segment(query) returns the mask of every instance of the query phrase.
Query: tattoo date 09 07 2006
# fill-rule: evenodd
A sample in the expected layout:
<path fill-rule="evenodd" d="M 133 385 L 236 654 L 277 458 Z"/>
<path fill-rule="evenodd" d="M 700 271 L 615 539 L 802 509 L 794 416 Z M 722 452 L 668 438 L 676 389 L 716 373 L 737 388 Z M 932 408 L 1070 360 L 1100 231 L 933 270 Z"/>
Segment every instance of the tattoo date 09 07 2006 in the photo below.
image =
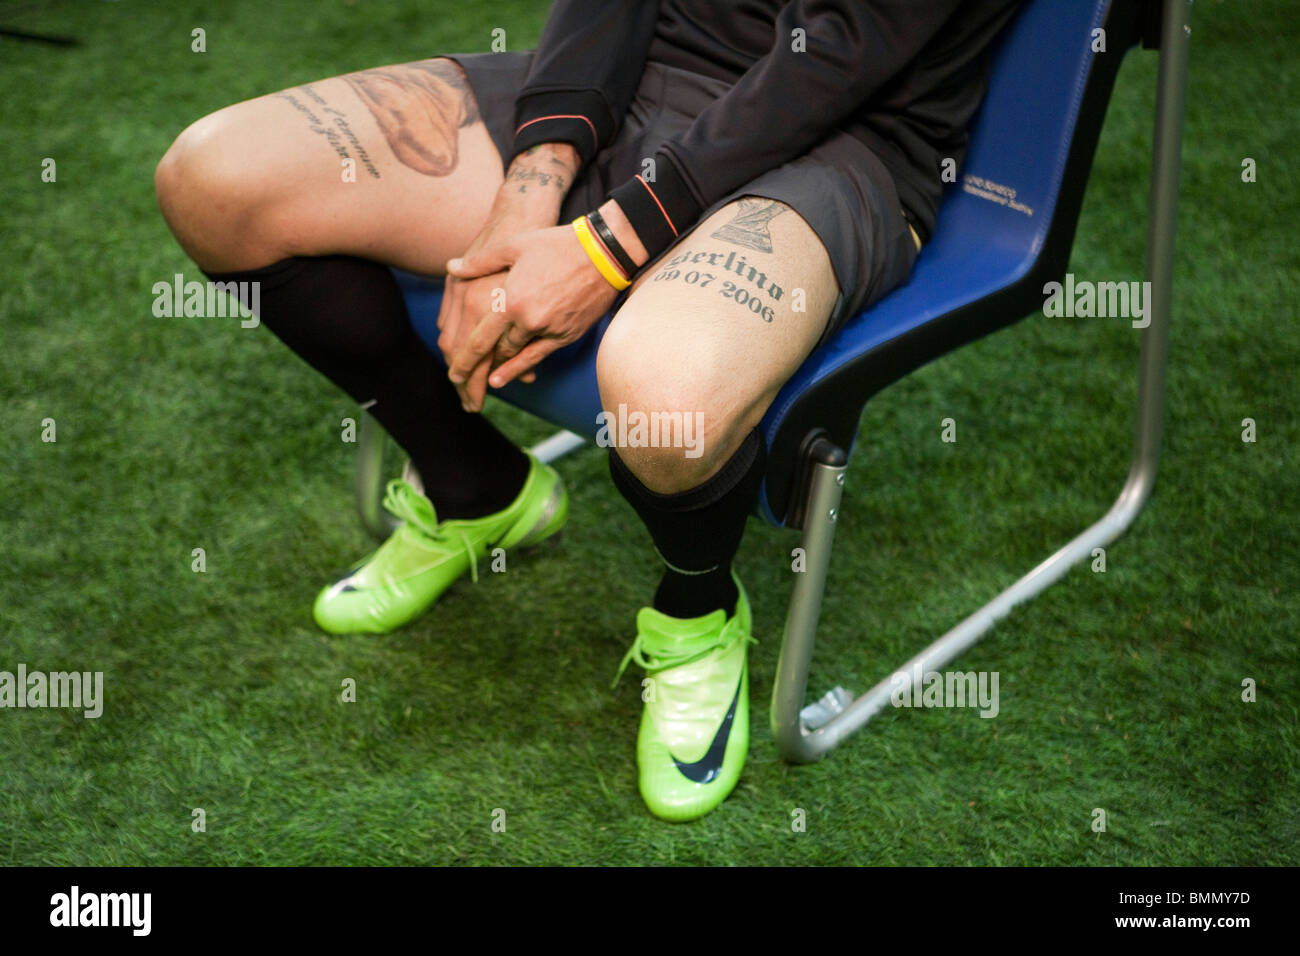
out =
<path fill-rule="evenodd" d="M 771 323 L 775 317 L 774 309 L 758 292 L 763 293 L 774 302 L 779 302 L 785 293 L 781 286 L 769 280 L 767 275 L 747 262 L 743 254 L 738 255 L 733 251 L 723 254 L 719 252 L 693 252 L 686 250 L 674 255 L 663 264 L 650 281 L 679 281 L 701 288 L 713 288 L 719 295 L 736 303 L 767 323 Z M 753 292 L 733 280 L 704 269 L 688 268 L 692 266 L 706 266 L 718 269 L 723 274 L 733 274 L 758 290 Z"/>

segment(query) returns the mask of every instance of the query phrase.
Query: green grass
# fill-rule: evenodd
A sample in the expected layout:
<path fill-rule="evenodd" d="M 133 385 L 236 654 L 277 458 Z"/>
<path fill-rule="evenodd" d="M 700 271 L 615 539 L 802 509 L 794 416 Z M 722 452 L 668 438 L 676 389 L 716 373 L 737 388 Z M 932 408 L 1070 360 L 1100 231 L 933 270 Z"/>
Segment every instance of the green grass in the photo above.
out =
<path fill-rule="evenodd" d="M 353 447 L 339 442 L 339 421 L 356 409 L 269 336 L 213 320 L 152 318 L 150 286 L 192 267 L 169 237 L 152 199 L 152 166 L 182 126 L 225 103 L 353 68 L 487 47 L 493 27 L 505 26 L 512 49 L 530 46 L 544 21 L 544 2 L 266 2 L 59 3 L 3 13 L 0 24 L 81 37 L 82 47 L 62 49 L 1 39 L 0 358 L 0 670 L 104 670 L 108 703 L 99 721 L 56 710 L 0 710 L 0 864 L 610 863 L 1035 864 L 1297 864 L 1297 533 L 1295 375 L 1297 364 L 1294 121 L 1298 76 L 1288 3 L 1196 5 L 1163 471 L 1150 506 L 1098 575 L 1084 567 L 1003 622 L 958 664 L 1001 674 L 1001 715 L 986 721 L 965 710 L 891 710 L 819 765 L 792 768 L 778 759 L 766 721 L 795 535 L 752 522 L 738 566 L 754 598 L 759 644 L 753 655 L 754 745 L 741 785 L 720 811 L 690 826 L 663 825 L 645 813 L 635 786 L 636 678 L 607 689 L 656 574 L 648 540 L 593 449 L 560 463 L 573 495 L 571 524 L 559 541 L 511 563 L 510 574 L 456 587 L 429 617 L 390 638 L 328 639 L 312 626 L 308 607 L 319 585 L 369 547 L 351 506 Z M 1129 450 L 1137 336 L 1124 320 L 1038 318 L 982 341 L 909 377 L 868 406 L 850 474 L 811 686 L 865 689 L 1101 513 L 1120 487 Z M 1156 55 L 1135 52 L 1121 71 L 1070 265 L 1079 277 L 1140 279 Z M 490 413 L 522 442 L 545 433 L 540 424 L 497 404 Z M 938 441 L 943 417 L 958 421 L 958 443 Z M 189 52 L 193 27 L 206 28 L 208 54 Z M 57 183 L 40 182 L 42 158 L 57 159 Z M 1239 181 L 1245 156 L 1258 161 L 1258 182 Z M 207 549 L 207 573 L 190 572 L 194 547 Z M 357 703 L 338 701 L 346 677 L 357 680 Z M 207 833 L 190 832 L 194 807 L 207 811 Z M 1107 833 L 1089 830 L 1095 807 L 1108 812 Z M 57 443 L 39 440 L 45 417 L 57 420 Z M 1239 700 L 1246 677 L 1258 681 L 1257 703 Z M 1258 422 L 1257 443 L 1239 439 L 1245 417 Z M 791 832 L 793 809 L 807 811 L 807 832 Z M 493 809 L 506 810 L 506 832 L 492 831 Z"/>

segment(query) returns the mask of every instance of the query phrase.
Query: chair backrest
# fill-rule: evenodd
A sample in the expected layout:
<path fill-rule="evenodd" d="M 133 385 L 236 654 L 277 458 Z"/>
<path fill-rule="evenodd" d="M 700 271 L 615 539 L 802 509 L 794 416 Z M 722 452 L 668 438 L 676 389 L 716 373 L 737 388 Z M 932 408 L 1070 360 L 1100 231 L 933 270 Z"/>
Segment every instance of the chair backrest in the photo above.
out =
<path fill-rule="evenodd" d="M 1042 305 L 1042 284 L 1064 273 L 1104 113 L 1122 57 L 1141 37 L 1144 6 L 1140 0 L 1029 0 L 997 41 L 987 95 L 972 125 L 968 150 L 958 182 L 947 188 L 932 241 L 921 252 L 909 281 L 853 320 L 813 355 L 782 390 L 762 422 L 774 462 L 759 500 L 759 512 L 772 523 L 800 526 L 802 515 L 787 515 L 800 447 L 818 428 L 845 450 L 852 445 L 863 405 L 872 394 L 936 357 L 1017 320 Z M 1101 35 L 1104 30 L 1104 52 L 1094 50 Z"/>
<path fill-rule="evenodd" d="M 969 148 L 957 183 L 948 188 L 928 256 L 942 258 L 945 270 L 961 270 L 942 286 L 947 296 L 927 303 L 932 312 L 951 311 L 973 298 L 988 294 L 1029 270 L 1046 243 L 1061 192 L 1092 66 L 1097 55 L 1121 59 L 1127 50 L 1108 47 L 1105 54 L 1092 53 L 1094 31 L 1103 30 L 1110 0 L 1031 0 L 1008 28 L 995 55 L 987 96 L 972 126 Z M 1001 266 L 999 274 L 987 274 L 991 263 Z"/>

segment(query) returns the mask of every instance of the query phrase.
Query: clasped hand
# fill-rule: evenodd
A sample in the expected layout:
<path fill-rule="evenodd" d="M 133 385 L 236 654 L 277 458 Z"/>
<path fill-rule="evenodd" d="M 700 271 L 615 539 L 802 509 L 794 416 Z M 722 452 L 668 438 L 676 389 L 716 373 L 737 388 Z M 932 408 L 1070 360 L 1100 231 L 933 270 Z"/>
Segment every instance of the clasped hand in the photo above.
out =
<path fill-rule="evenodd" d="M 566 225 L 522 232 L 447 263 L 448 285 L 473 283 L 474 294 L 460 295 L 445 305 L 438 325 L 442 331 L 439 342 L 449 367 L 448 378 L 455 385 L 466 411 L 482 411 L 487 387 L 500 388 L 517 377 L 533 382 L 535 366 L 556 350 L 577 340 L 607 312 L 618 294 L 589 259 L 572 228 Z"/>

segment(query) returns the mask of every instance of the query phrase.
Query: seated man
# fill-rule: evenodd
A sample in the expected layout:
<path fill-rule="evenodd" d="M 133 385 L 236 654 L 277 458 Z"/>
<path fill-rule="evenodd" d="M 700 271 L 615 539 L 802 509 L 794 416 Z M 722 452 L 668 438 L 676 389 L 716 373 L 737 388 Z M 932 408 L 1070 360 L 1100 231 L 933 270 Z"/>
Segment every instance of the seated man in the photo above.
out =
<path fill-rule="evenodd" d="M 290 348 L 371 411 L 411 458 L 403 480 L 390 481 L 384 505 L 404 523 L 377 551 L 319 594 L 314 619 L 329 633 L 388 632 L 418 617 L 482 556 L 553 535 L 567 517 L 567 497 L 557 473 L 514 445 L 480 415 L 486 390 L 523 378 L 549 353 L 584 336 L 612 307 L 617 311 L 599 347 L 597 369 L 602 406 L 700 423 L 690 443 L 617 442 L 608 457 L 614 483 L 645 524 L 665 569 L 650 606 L 640 609 L 629 655 L 652 676 L 637 746 L 641 793 L 652 812 L 669 820 L 693 819 L 716 807 L 736 785 L 747 752 L 749 604 L 731 565 L 764 472 L 766 449 L 757 425 L 780 388 L 821 341 L 906 278 L 934 223 L 944 173 L 961 162 L 968 124 L 984 93 L 990 45 L 1019 0 L 791 0 L 626 2 L 558 0 L 535 51 L 454 56 L 360 71 L 226 107 L 185 129 L 158 166 L 156 184 L 163 215 L 184 249 L 214 281 L 260 282 L 260 318 Z M 448 278 L 439 321 L 445 372 L 416 337 L 389 266 Z"/>

